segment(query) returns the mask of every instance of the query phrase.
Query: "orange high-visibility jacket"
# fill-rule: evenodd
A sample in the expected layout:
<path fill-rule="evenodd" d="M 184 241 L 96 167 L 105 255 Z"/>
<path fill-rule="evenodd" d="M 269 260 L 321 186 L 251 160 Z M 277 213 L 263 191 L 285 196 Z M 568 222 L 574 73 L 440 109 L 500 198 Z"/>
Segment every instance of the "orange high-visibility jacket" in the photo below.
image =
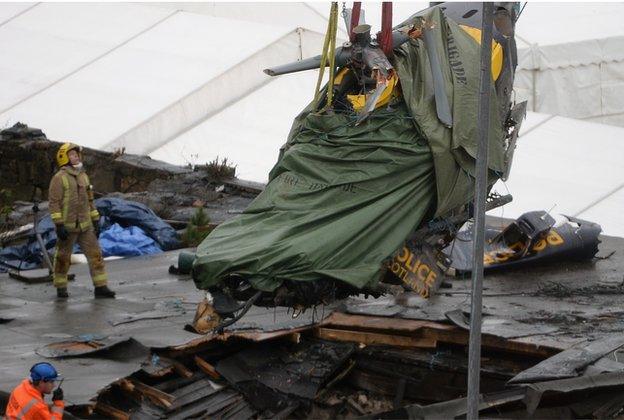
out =
<path fill-rule="evenodd" d="M 43 399 L 43 395 L 32 385 L 29 379 L 24 379 L 13 391 L 10 396 L 6 411 L 6 419 L 11 420 L 62 420 L 64 407 L 64 401 L 54 401 L 51 410 Z"/>

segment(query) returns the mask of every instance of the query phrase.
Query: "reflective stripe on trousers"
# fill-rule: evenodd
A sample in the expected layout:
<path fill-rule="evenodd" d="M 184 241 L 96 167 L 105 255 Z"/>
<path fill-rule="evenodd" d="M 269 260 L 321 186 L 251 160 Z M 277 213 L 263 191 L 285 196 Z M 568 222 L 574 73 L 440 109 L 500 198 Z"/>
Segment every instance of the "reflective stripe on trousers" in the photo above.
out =
<path fill-rule="evenodd" d="M 75 242 L 78 242 L 84 254 L 87 258 L 92 281 L 95 287 L 103 286 L 107 284 L 107 277 L 101 250 L 97 238 L 92 230 L 88 230 L 83 232 L 70 232 L 67 240 L 57 240 L 54 267 L 54 287 L 67 287 L 67 274 L 70 268 L 72 250 Z"/>

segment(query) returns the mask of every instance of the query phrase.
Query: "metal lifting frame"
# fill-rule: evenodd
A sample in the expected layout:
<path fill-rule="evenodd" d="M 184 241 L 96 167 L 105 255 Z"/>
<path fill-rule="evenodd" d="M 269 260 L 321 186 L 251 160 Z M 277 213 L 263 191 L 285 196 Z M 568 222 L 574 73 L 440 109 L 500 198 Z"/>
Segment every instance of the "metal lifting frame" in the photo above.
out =
<path fill-rule="evenodd" d="M 471 300 L 470 334 L 469 341 L 467 419 L 478 419 L 480 400 L 479 384 L 480 374 L 482 303 L 483 263 L 485 232 L 485 212 L 487 189 L 489 116 L 491 84 L 491 51 L 493 27 L 493 2 L 483 2 L 483 9 L 481 41 L 478 122 L 478 147 L 477 151 L 474 208 L 473 252 Z"/>

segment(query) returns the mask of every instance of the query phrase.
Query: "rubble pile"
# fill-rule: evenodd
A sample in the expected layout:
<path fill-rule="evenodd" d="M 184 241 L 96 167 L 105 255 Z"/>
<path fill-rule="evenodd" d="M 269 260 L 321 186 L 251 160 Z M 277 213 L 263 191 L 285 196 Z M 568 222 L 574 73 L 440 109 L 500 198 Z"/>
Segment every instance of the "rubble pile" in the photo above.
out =
<path fill-rule="evenodd" d="M 330 66 L 329 84 L 321 90 L 321 73 L 313 102 L 298 114 L 265 185 L 237 179 L 226 159 L 184 168 L 118 150 L 103 152 L 50 141 L 42 131 L 20 123 L 0 133 L 0 279 L 0 390 L 12 388 L 28 366 L 51 358 L 67 376 L 66 394 L 68 417 L 129 419 L 286 418 L 468 418 L 468 349 L 474 361 L 474 321 L 482 323 L 476 331 L 481 416 L 495 418 L 621 418 L 624 414 L 624 323 L 621 300 L 624 293 L 622 239 L 605 237 L 597 223 L 537 210 L 486 229 L 484 263 L 487 278 L 475 282 L 480 296 L 467 305 L 475 293 L 465 278 L 482 265 L 473 266 L 472 219 L 480 226 L 480 205 L 473 206 L 475 177 L 490 185 L 508 178 L 527 103 L 516 103 L 512 89 L 517 61 L 514 34 L 519 4 L 497 3 L 494 40 L 490 51 L 490 6 L 467 3 L 433 4 L 392 29 L 392 4 L 386 1 L 382 11 L 382 30 L 374 41 L 370 25 L 358 25 L 360 5 L 347 13 L 351 41 L 334 51 L 339 5 L 333 2 L 323 55 L 264 70 L 272 76 Z M 67 282 L 88 273 L 84 264 L 68 271 L 73 241 L 82 235 L 95 293 L 76 280 L 69 297 Z M 490 211 L 513 200 L 488 189 L 485 206 Z M 45 203 L 55 160 L 61 171 L 72 171 L 74 178 L 53 178 L 50 207 Z M 19 271 L 47 266 L 49 275 L 29 277 Z M 108 260 L 105 273 L 99 247 L 106 256 L 134 256 L 138 258 Z M 52 301 L 49 281 L 54 278 L 57 300 Z M 481 172 L 482 147 L 489 149 Z M 54 267 L 48 253 L 57 246 Z M 57 375 L 32 379 L 51 382 Z M 187 246 L 194 252 L 171 252 Z M 481 102 L 488 95 L 497 100 Z"/>
<path fill-rule="evenodd" d="M 368 418 L 452 418 L 466 415 L 467 345 L 468 331 L 443 323 L 340 314 L 335 312 L 318 325 L 296 330 L 283 330 L 270 334 L 258 332 L 242 332 L 210 337 L 198 345 L 156 352 L 140 371 L 113 384 L 99 395 L 94 406 L 74 412 L 87 417 L 105 416 L 119 418 Z M 561 352 L 557 347 L 531 345 L 516 339 L 503 339 L 485 334 L 482 360 L 481 389 L 483 396 L 482 415 L 495 418 L 516 418 L 525 416 L 548 418 L 552 416 L 610 418 L 623 412 L 624 365 L 615 361 L 617 349 L 624 344 L 622 337 L 613 337 Z"/>
<path fill-rule="evenodd" d="M 0 323 L 4 340 L 0 344 L 0 389 L 7 391 L 24 376 L 23 368 L 41 359 L 53 361 L 64 374 L 69 413 L 82 418 L 258 418 L 269 417 L 294 418 L 428 418 L 449 418 L 465 416 L 469 307 L 469 281 L 456 278 L 427 300 L 414 293 L 373 299 L 356 298 L 302 313 L 280 308 L 253 307 L 242 319 L 219 333 L 200 335 L 184 330 L 202 296 L 185 275 L 169 275 L 166 268 L 178 258 L 177 250 L 152 256 L 109 261 L 111 283 L 123 297 L 105 305 L 94 303 L 82 281 L 74 281 L 75 296 L 63 311 L 49 296 L 51 286 L 44 284 L 28 285 L 3 276 Z M 622 413 L 624 323 L 621 316 L 622 239 L 602 236 L 601 252 L 596 260 L 567 263 L 565 270 L 553 264 L 489 274 L 484 280 L 484 298 L 482 370 L 483 416 L 510 418 L 615 418 Z M 86 266 L 77 266 L 72 270 L 78 278 L 88 275 Z M 24 345 L 36 351 L 23 354 Z"/>

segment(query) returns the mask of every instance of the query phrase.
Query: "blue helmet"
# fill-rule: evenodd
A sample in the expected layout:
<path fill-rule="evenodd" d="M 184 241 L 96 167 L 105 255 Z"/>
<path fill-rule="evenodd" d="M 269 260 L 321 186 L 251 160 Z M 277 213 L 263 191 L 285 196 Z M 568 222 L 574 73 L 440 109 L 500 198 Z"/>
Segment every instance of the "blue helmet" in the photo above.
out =
<path fill-rule="evenodd" d="M 36 364 L 31 367 L 30 372 L 30 377 L 32 381 L 38 381 L 42 380 L 47 382 L 48 381 L 52 381 L 58 379 L 59 375 L 55 368 L 49 363 L 45 362 L 41 362 Z"/>

